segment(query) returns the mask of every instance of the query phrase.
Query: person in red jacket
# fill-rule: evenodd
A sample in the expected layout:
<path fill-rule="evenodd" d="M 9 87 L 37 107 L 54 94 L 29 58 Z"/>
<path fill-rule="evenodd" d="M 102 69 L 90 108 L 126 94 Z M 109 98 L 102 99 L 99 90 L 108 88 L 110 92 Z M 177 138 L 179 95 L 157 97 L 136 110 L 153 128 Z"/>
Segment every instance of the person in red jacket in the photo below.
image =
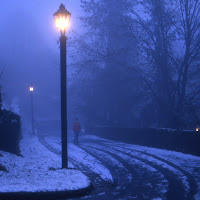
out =
<path fill-rule="evenodd" d="M 79 122 L 78 118 L 76 118 L 74 123 L 73 126 L 73 130 L 75 134 L 74 143 L 74 144 L 78 144 L 78 140 L 79 134 L 81 131 L 81 126 Z"/>

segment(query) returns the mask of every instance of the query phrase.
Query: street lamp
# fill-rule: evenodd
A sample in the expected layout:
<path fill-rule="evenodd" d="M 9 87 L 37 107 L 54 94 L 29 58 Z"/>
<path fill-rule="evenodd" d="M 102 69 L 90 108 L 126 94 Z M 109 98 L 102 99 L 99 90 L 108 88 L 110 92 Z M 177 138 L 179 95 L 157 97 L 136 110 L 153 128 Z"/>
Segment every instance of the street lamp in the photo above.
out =
<path fill-rule="evenodd" d="M 34 122 L 34 118 L 33 105 L 33 92 L 34 88 L 32 86 L 28 88 L 30 89 L 29 90 L 31 95 L 31 105 L 32 119 L 32 135 L 36 134 L 35 133 Z"/>
<path fill-rule="evenodd" d="M 68 157 L 67 138 L 67 83 L 66 76 L 67 78 L 66 61 L 66 44 L 67 38 L 65 35 L 66 31 L 69 26 L 69 23 L 71 15 L 69 11 L 66 10 L 64 5 L 62 4 L 61 4 L 58 11 L 54 13 L 54 17 L 57 29 L 59 30 L 61 34 L 60 41 L 60 57 L 61 77 L 61 125 L 62 145 L 62 168 L 68 168 Z"/>

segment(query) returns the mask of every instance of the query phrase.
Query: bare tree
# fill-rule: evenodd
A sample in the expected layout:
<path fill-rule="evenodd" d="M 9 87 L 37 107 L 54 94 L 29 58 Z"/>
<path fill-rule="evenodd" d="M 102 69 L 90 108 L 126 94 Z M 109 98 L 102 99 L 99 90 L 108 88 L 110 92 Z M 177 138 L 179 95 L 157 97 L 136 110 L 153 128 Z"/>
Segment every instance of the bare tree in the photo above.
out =
<path fill-rule="evenodd" d="M 199 68 L 200 60 L 200 0 L 178 0 L 177 7 L 178 8 L 177 13 L 179 13 L 176 28 L 179 37 L 179 41 L 182 42 L 183 55 L 174 57 L 173 60 L 177 67 L 177 99 L 176 103 L 177 103 L 176 107 L 179 114 L 179 116 L 184 114 L 188 106 L 192 107 L 200 101 L 200 84 L 199 80 L 200 76 L 200 66 Z"/>
<path fill-rule="evenodd" d="M 173 43 L 174 38 L 173 23 L 174 25 L 172 11 L 167 8 L 167 3 L 163 0 L 147 0 L 145 1 L 138 1 L 138 3 L 135 7 L 131 7 L 130 12 L 136 17 L 137 25 L 138 23 L 139 39 L 140 43 L 138 51 L 140 56 L 140 65 L 142 76 L 144 81 L 147 86 L 151 99 L 155 109 L 154 112 L 157 113 L 157 119 L 159 119 L 159 126 L 171 126 L 171 117 L 173 110 L 173 94 L 172 90 L 173 86 L 172 73 L 173 73 L 169 55 L 170 53 L 170 49 Z"/>
<path fill-rule="evenodd" d="M 198 104 L 200 101 L 200 84 L 199 80 L 200 76 L 199 60 L 200 56 L 200 0 L 174 0 L 170 1 L 160 0 L 146 0 L 144 1 L 139 1 L 136 8 L 131 7 L 130 10 L 136 18 L 139 25 L 140 45 L 139 51 L 141 60 L 140 67 L 144 65 L 142 72 L 143 74 L 143 79 L 147 86 L 149 93 L 152 99 L 152 103 L 155 104 L 155 109 L 158 113 L 157 117 L 162 121 L 161 126 L 173 126 L 180 127 L 187 123 L 188 119 L 191 118 L 190 123 L 198 120 L 197 114 Z"/>

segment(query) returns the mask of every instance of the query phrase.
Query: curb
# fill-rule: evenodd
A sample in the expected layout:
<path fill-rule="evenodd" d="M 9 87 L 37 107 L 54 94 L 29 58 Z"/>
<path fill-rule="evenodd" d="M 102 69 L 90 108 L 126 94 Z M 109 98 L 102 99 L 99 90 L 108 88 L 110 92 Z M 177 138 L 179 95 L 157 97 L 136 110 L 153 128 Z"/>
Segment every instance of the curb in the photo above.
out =
<path fill-rule="evenodd" d="M 80 189 L 74 190 L 61 191 L 57 191 L 49 192 L 50 191 L 44 192 L 17 192 L 1 193 L 0 191 L 0 200 L 52 200 L 63 199 L 76 198 L 85 196 L 89 194 L 93 188 L 93 186 L 90 182 L 90 184 L 88 187 Z"/>

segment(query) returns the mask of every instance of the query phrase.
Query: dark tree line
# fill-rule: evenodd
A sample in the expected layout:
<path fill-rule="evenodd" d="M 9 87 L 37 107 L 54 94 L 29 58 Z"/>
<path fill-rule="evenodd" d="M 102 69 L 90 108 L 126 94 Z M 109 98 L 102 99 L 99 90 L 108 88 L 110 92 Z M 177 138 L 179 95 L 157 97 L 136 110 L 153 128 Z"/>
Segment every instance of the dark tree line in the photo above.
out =
<path fill-rule="evenodd" d="M 170 1 L 162 0 L 137 0 L 133 1 L 125 0 L 82 0 L 81 4 L 84 14 L 81 20 L 85 31 L 74 39 L 73 44 L 77 51 L 74 62 L 78 72 L 76 76 L 83 81 L 74 81 L 74 87 L 78 88 L 72 93 L 73 99 L 76 99 L 76 91 L 81 90 L 77 98 L 80 97 L 82 103 L 71 103 L 76 113 L 80 112 L 85 118 L 94 123 L 124 126 L 137 126 L 142 127 L 146 126 L 167 127 L 183 128 L 196 126 L 199 120 L 200 80 L 199 54 L 200 46 L 200 0 L 174 0 Z"/>

